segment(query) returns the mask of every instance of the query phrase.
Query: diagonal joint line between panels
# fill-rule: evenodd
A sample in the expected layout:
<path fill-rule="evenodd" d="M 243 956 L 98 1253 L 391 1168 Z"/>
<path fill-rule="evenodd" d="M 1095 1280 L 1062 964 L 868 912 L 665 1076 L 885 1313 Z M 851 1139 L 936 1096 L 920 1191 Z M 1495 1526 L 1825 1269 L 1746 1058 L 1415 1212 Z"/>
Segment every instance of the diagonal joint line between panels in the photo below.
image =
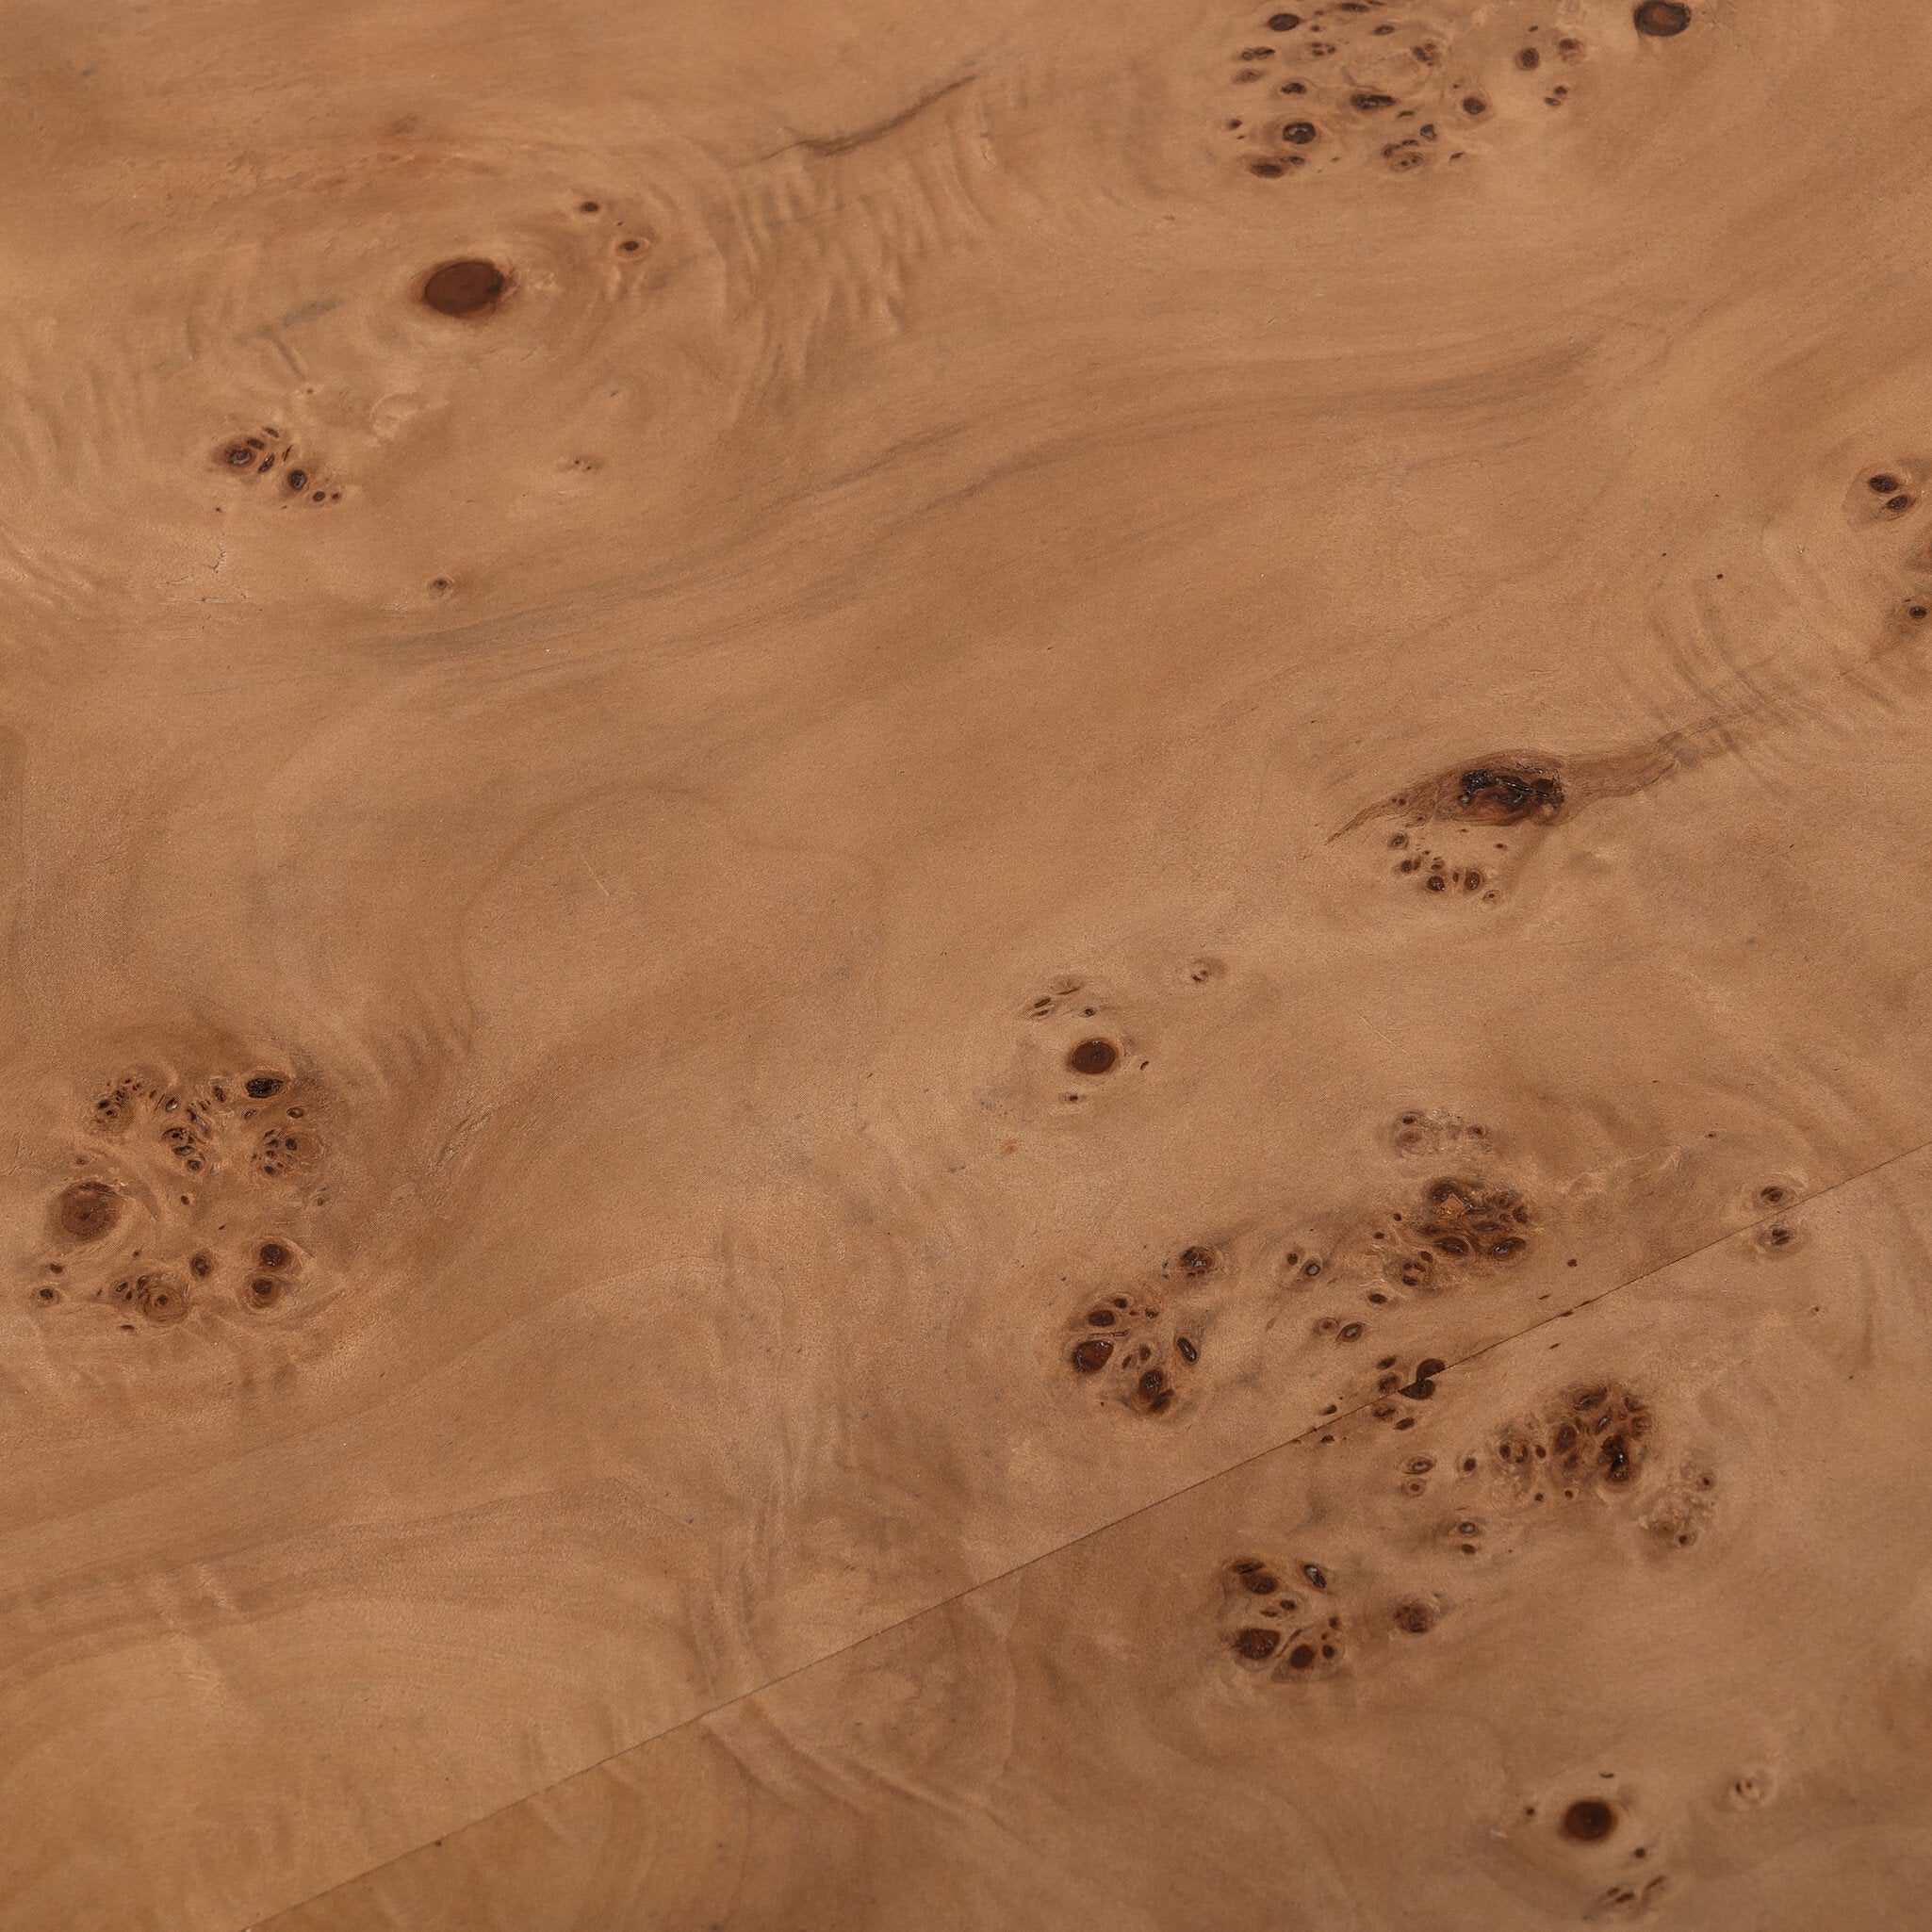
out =
<path fill-rule="evenodd" d="M 1040 1564 L 1199 1490 L 1366 1412 L 1378 1398 L 1374 1397 L 1234 1460 L 1222 1466 L 950 1594 L 670 1725 L 642 1736 L 565 1776 L 524 1793 L 465 1823 L 277 1910 L 245 1932 L 267 1932 L 273 1921 L 398 1864 L 426 1848 L 499 1816 L 651 1744 L 669 1737 L 889 1636 L 908 1625 L 1006 1581 Z M 1812 1205 L 1890 1167 L 1932 1148 L 1930 1138 L 1890 1155 L 1757 1220 L 1742 1222 L 1695 1246 L 1534 1320 L 1449 1363 L 1441 1375 L 1515 1345 L 1564 1318 L 1682 1265 L 1799 1207 Z"/>

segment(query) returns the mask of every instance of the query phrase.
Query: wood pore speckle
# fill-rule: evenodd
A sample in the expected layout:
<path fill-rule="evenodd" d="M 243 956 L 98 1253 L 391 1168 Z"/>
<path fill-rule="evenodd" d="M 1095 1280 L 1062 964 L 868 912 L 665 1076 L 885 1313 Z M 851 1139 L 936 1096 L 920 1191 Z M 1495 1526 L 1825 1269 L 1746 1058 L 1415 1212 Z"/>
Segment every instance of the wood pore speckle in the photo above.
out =
<path fill-rule="evenodd" d="M 1790 1932 L 1923 1924 L 1932 1782 L 1932 1510 L 1920 1465 L 1932 1376 L 1932 675 L 1930 14 L 1915 0 L 1331 0 L 1302 8 L 548 4 L 25 5 L 8 16 L 0 206 L 0 1932 L 1537 1932 L 1561 1924 Z"/>

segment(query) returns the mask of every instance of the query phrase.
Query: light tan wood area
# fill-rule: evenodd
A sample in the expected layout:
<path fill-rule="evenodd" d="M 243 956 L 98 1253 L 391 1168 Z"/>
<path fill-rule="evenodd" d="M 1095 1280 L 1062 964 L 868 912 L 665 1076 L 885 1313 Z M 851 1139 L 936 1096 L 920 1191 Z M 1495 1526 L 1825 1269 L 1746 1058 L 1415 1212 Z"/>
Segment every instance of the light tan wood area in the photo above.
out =
<path fill-rule="evenodd" d="M 0 549 L 6 1161 L 0 1171 L 0 1932 L 421 1927 L 1473 1932 L 1635 1916 L 1695 1932 L 1903 1932 L 1932 1886 L 1932 1565 L 1918 1463 L 1927 1407 L 1932 906 L 1932 19 L 1912 0 L 1325 0 L 1321 8 L 830 4 L 21 5 L 8 23 Z"/>
<path fill-rule="evenodd" d="M 272 1922 L 275 1932 L 390 1925 L 510 1928 L 914 1925 L 1326 1926 L 1621 1924 L 1905 1926 L 1923 1923 L 1924 1867 L 1913 1862 L 1932 1788 L 1921 1548 L 1932 1515 L 1915 1452 L 1898 1428 L 1931 1367 L 1922 1311 L 1932 1158 L 1921 1153 L 1783 1219 L 1784 1244 L 1743 1234 L 1454 1365 L 1391 1420 L 1359 1410 Z"/>

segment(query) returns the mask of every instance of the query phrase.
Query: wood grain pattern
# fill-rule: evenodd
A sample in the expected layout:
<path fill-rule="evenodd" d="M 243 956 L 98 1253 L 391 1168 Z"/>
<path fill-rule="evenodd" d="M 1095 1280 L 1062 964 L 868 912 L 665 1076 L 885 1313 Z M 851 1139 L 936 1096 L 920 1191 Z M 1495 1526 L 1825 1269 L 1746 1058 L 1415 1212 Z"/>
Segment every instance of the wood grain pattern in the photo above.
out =
<path fill-rule="evenodd" d="M 510 1927 L 1089 1924 L 1143 1927 L 1624 1924 L 1911 1924 L 1924 1886 L 1927 1633 L 1917 1547 L 1932 1525 L 1912 1449 L 1894 1424 L 1928 1372 L 1919 1289 L 1928 1259 L 1924 1153 L 1790 1215 L 1784 1245 L 1742 1234 L 1456 1365 L 1389 1423 L 1366 1407 L 271 1922 L 275 1932 L 388 1925 Z"/>
<path fill-rule="evenodd" d="M 1483 1928 L 1629 1914 L 1716 1932 L 1909 1924 L 1924 1881 L 1928 1614 L 1913 1460 L 1926 1363 L 1922 1171 L 1932 1134 L 1926 619 L 1932 589 L 1922 11 L 1901 0 L 1438 0 L 1264 8 L 810 6 L 227 8 L 23 7 L 8 86 L 0 795 L 8 1158 L 0 1176 L 1 1928 L 1240 1925 Z"/>

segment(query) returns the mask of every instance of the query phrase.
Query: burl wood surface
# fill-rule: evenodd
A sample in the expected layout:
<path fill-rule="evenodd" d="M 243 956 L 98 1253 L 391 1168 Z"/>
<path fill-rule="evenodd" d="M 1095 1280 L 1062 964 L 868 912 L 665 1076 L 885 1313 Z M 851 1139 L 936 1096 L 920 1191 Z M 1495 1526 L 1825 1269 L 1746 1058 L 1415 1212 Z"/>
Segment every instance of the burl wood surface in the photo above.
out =
<path fill-rule="evenodd" d="M 0 1010 L 6 1028 L 0 1256 L 0 1927 L 6 1932 L 1508 1932 L 1629 1920 L 1689 1932 L 1907 1932 L 1932 1887 L 1932 1495 L 1923 1472 L 1932 1360 L 1932 12 L 1909 0 L 1326 0 L 1319 6 L 606 0 L 182 0 L 166 8 L 20 0 L 7 19 L 0 355 Z"/>

